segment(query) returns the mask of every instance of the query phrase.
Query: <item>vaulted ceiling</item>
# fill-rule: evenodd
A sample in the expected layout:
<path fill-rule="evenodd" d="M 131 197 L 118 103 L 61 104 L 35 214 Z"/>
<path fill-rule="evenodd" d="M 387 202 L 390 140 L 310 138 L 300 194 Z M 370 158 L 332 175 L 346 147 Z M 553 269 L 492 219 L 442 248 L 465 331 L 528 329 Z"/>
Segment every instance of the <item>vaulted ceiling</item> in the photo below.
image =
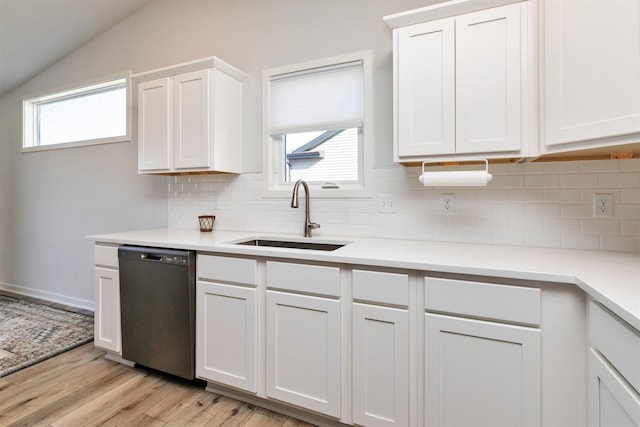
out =
<path fill-rule="evenodd" d="M 0 0 L 0 98 L 19 85 L 60 60 L 127 17 L 133 14 L 152 0 Z"/>

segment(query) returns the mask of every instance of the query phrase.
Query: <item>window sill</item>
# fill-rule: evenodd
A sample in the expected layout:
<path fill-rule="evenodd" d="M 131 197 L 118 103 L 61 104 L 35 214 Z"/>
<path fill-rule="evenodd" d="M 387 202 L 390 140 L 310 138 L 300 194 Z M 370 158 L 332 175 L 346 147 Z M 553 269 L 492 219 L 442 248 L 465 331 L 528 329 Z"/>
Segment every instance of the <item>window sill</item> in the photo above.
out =
<path fill-rule="evenodd" d="M 130 142 L 131 138 L 128 136 L 124 136 L 120 137 L 109 138 L 81 141 L 77 141 L 65 143 L 54 144 L 39 146 L 25 147 L 21 147 L 21 153 L 44 151 L 88 146 L 105 144 L 126 142 Z"/>
<path fill-rule="evenodd" d="M 360 198 L 362 199 L 373 198 L 373 195 L 371 191 L 364 189 L 323 189 L 310 187 L 309 191 L 310 193 L 310 197 L 316 199 L 333 199 Z M 293 183 L 290 189 L 264 190 L 262 197 L 268 199 L 291 199 L 293 192 Z"/>

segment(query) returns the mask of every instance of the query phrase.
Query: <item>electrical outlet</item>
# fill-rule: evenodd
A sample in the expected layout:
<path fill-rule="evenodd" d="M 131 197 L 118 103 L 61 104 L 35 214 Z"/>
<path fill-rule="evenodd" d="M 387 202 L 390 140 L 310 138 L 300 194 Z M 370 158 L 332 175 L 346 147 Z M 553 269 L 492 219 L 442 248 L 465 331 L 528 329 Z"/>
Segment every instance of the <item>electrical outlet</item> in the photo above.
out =
<path fill-rule="evenodd" d="M 440 206 L 442 213 L 449 214 L 453 213 L 455 208 L 455 201 L 454 194 L 448 193 L 444 193 L 440 195 Z"/>
<path fill-rule="evenodd" d="M 593 193 L 593 217 L 609 218 L 613 216 L 613 194 L 603 194 Z"/>
<path fill-rule="evenodd" d="M 213 207 L 212 205 L 213 210 L 217 210 L 221 209 L 221 197 L 219 196 L 215 196 L 211 199 Z"/>
<path fill-rule="evenodd" d="M 382 213 L 396 213 L 396 199 L 394 195 L 378 195 L 378 211 Z"/>

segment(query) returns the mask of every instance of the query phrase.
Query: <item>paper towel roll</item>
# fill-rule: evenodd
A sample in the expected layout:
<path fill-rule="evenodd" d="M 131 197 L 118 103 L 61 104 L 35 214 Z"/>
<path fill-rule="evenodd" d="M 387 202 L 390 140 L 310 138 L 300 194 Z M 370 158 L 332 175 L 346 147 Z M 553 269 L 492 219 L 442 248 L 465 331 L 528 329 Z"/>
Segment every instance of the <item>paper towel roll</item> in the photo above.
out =
<path fill-rule="evenodd" d="M 485 186 L 492 180 L 492 175 L 483 169 L 482 171 L 443 171 L 425 172 L 417 178 L 425 186 L 440 186 L 444 187 L 453 186 Z"/>

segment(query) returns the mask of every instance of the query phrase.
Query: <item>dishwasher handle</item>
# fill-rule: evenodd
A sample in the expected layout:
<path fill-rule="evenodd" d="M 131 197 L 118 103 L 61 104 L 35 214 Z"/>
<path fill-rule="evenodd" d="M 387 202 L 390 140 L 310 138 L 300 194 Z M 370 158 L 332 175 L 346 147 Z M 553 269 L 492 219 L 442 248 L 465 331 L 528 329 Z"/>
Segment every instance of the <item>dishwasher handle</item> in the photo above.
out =
<path fill-rule="evenodd" d="M 140 259 L 148 260 L 153 261 L 162 261 L 162 256 L 157 254 L 147 253 L 141 252 L 140 255 Z"/>

